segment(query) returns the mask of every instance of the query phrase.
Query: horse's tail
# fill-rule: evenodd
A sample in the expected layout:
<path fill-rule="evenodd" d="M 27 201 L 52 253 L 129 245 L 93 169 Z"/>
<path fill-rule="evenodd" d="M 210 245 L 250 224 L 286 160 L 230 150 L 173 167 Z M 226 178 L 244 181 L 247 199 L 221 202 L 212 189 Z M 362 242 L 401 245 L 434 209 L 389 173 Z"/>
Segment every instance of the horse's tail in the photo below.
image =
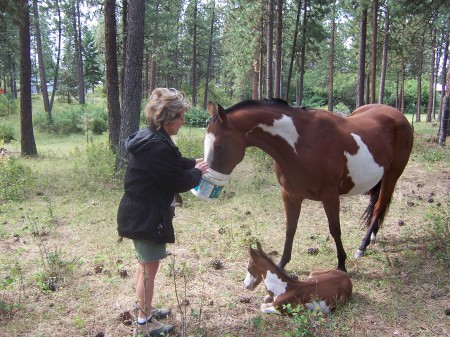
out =
<path fill-rule="evenodd" d="M 366 227 L 368 227 L 371 225 L 373 214 L 374 208 L 379 198 L 381 187 L 381 185 L 382 181 L 380 180 L 370 191 L 370 202 L 362 216 L 363 221 Z M 378 222 L 380 226 L 383 222 L 384 218 L 387 213 L 390 206 L 391 199 L 390 199 L 386 206 L 381 211 L 379 215 L 378 213 Z"/>

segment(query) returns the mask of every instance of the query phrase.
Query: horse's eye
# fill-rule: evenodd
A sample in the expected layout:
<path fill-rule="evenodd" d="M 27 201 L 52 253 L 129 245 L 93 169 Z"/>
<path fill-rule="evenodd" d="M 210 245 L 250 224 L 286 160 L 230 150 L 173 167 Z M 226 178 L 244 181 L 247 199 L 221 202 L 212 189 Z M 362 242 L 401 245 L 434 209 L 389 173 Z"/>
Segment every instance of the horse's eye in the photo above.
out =
<path fill-rule="evenodd" d="M 222 144 L 215 144 L 214 146 L 214 150 L 217 151 L 223 151 L 224 149 L 224 145 Z"/>

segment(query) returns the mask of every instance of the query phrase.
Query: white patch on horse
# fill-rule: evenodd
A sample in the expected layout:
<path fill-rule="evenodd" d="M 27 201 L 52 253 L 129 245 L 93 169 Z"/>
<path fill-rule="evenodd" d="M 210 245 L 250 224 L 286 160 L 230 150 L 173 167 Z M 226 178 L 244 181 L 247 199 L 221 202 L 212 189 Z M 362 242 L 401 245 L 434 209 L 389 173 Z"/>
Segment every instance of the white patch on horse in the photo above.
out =
<path fill-rule="evenodd" d="M 267 271 L 266 277 L 264 280 L 264 282 L 268 291 L 272 292 L 274 295 L 274 300 L 280 295 L 285 293 L 286 291 L 287 286 L 287 282 L 283 282 L 278 276 L 276 273 L 272 273 L 269 269 L 269 271 Z"/>
<path fill-rule="evenodd" d="M 275 136 L 278 136 L 284 139 L 293 149 L 296 154 L 297 152 L 295 146 L 296 142 L 298 141 L 299 135 L 295 126 L 292 118 L 286 115 L 282 115 L 281 119 L 275 119 L 272 126 L 260 123 L 255 127 L 260 127 L 264 131 L 269 133 Z"/>
<path fill-rule="evenodd" d="M 251 289 L 253 285 L 256 281 L 256 277 L 255 279 L 251 274 L 252 273 L 247 272 L 244 282 L 244 285 L 247 289 Z"/>
<path fill-rule="evenodd" d="M 204 159 L 207 163 L 211 163 L 210 158 L 213 158 L 214 153 L 214 149 L 213 147 L 215 139 L 215 138 L 214 134 L 211 133 L 207 133 L 205 137 L 204 146 Z"/>
<path fill-rule="evenodd" d="M 364 143 L 359 135 L 352 133 L 351 135 L 355 140 L 359 148 L 356 154 L 352 155 L 347 152 L 343 152 L 347 159 L 347 167 L 349 172 L 349 176 L 355 185 L 346 195 L 347 196 L 358 195 L 367 192 L 377 184 L 381 179 L 384 173 L 384 168 L 376 163 L 366 144 Z"/>

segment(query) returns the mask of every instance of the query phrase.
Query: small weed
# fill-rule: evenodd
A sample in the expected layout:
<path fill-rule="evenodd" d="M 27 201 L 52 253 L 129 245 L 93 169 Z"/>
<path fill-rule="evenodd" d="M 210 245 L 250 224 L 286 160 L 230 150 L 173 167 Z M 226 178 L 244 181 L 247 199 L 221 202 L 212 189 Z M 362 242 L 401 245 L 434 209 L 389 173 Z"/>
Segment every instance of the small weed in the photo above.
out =
<path fill-rule="evenodd" d="M 435 231 L 436 239 L 433 244 L 433 250 L 437 250 L 436 255 L 437 259 L 450 266 L 450 217 L 446 210 L 442 208 L 433 207 L 429 211 L 426 216 L 430 220 Z"/>
<path fill-rule="evenodd" d="M 301 306 L 292 307 L 289 303 L 288 305 L 284 306 L 284 310 L 286 310 L 287 314 L 292 316 L 291 322 L 296 326 L 295 330 L 291 332 L 285 332 L 285 336 L 303 337 L 307 337 L 328 336 L 333 334 L 331 333 L 337 330 L 336 322 L 334 322 L 331 315 L 326 317 L 319 309 L 315 310 L 306 310 Z"/>
<path fill-rule="evenodd" d="M 39 249 L 41 256 L 43 266 L 43 270 L 38 272 L 36 275 L 36 283 L 41 286 L 44 291 L 56 291 L 59 283 L 64 280 L 66 275 L 72 273 L 75 266 L 75 262 L 68 262 L 63 259 L 61 251 L 57 248 L 53 251 L 49 251 L 45 246 L 40 235 L 37 236 Z M 39 228 L 36 221 L 34 220 L 35 233 L 39 233 Z"/>
<path fill-rule="evenodd" d="M 0 282 L 0 321 L 4 318 L 11 319 L 17 311 L 20 309 L 21 303 L 22 286 L 23 282 L 22 268 L 17 261 L 9 271 L 9 275 L 5 276 Z"/>

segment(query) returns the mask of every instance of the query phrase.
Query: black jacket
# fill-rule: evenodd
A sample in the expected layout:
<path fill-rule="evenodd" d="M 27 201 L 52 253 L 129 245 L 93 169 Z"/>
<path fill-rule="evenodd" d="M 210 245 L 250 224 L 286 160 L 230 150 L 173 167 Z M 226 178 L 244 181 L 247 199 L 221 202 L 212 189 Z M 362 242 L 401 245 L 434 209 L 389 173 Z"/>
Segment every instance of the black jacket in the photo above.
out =
<path fill-rule="evenodd" d="M 131 153 L 125 176 L 124 186 L 125 192 L 120 202 L 117 217 L 119 235 L 126 238 L 148 240 L 158 243 L 173 243 L 175 239 L 172 221 L 174 208 L 170 206 L 176 193 L 188 191 L 198 185 L 202 174 L 200 170 L 195 168 L 195 159 L 183 158 L 178 149 L 164 129 L 157 130 L 147 127 L 129 136 L 125 143 L 125 148 Z"/>

